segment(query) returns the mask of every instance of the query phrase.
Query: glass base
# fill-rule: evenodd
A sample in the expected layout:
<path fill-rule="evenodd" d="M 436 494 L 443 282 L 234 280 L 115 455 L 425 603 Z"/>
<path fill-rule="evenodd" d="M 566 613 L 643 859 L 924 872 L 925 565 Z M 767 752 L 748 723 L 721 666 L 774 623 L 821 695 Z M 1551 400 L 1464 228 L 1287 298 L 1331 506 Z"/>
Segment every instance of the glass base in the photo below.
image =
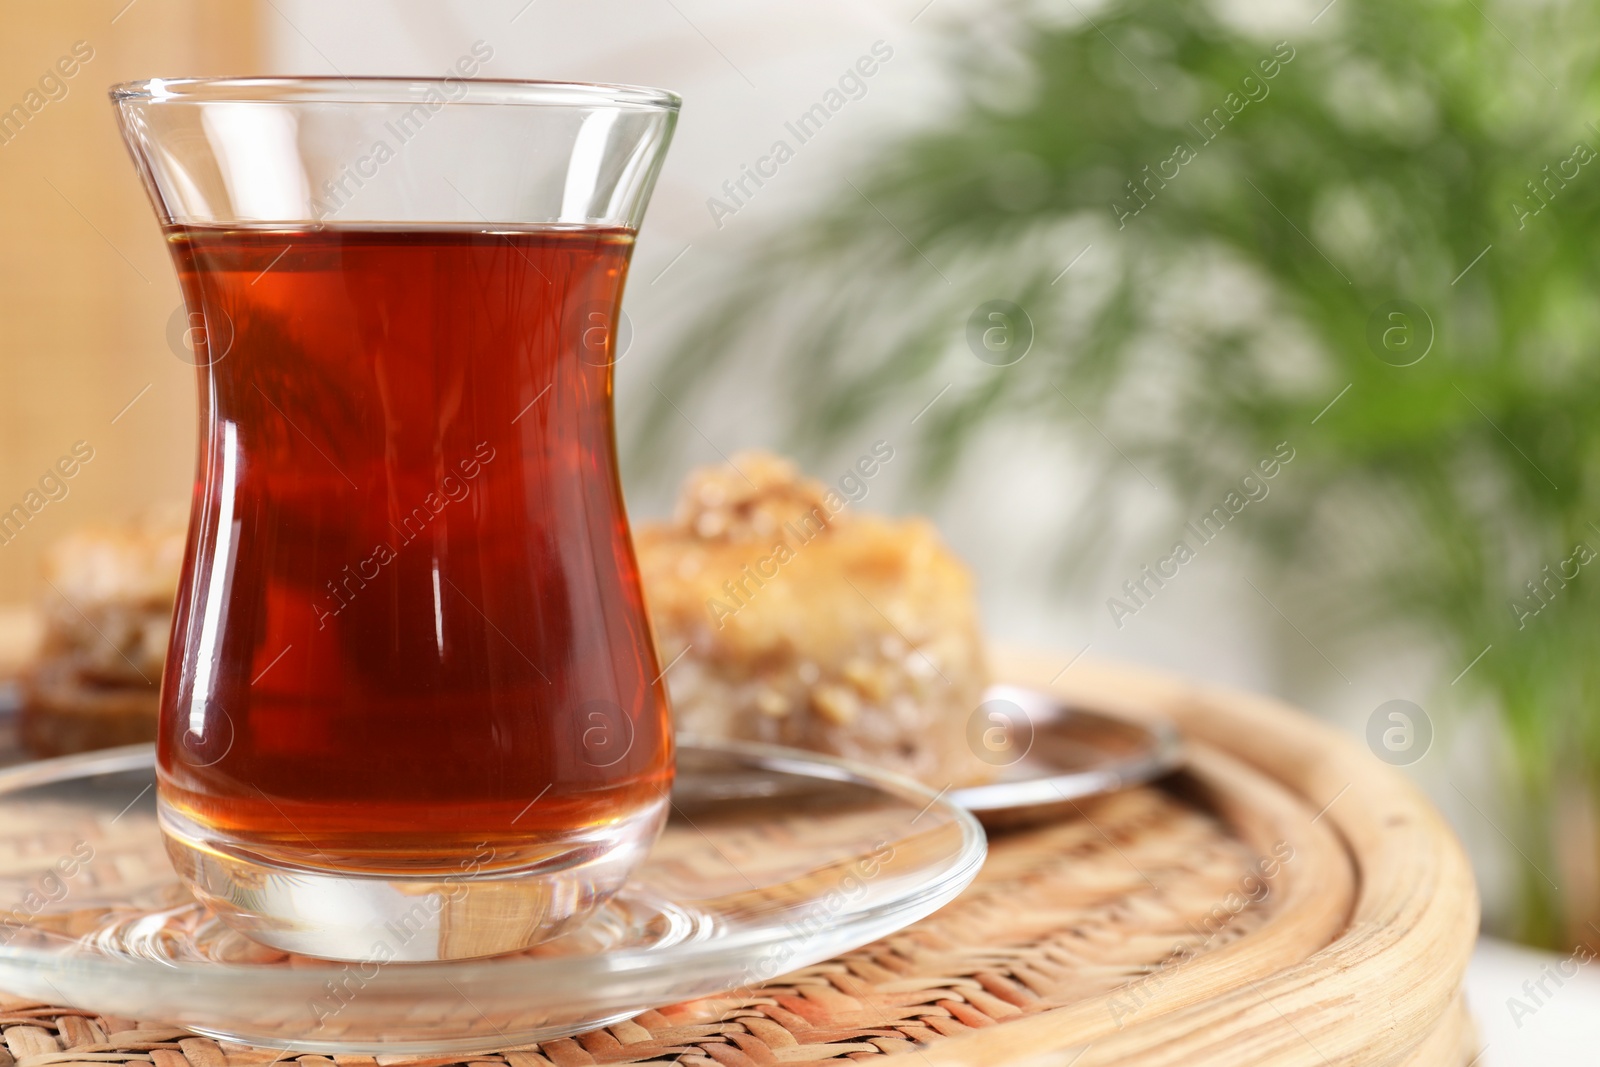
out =
<path fill-rule="evenodd" d="M 0 989 L 45 1004 L 167 1024 L 241 1043 L 290 1050 L 280 1067 L 296 1056 L 438 1056 L 433 1062 L 467 1062 L 475 1054 L 576 1033 L 648 1010 L 738 989 L 756 995 L 777 977 L 886 937 L 951 901 L 979 870 L 986 849 L 979 824 L 949 799 L 874 769 L 794 750 L 683 739 L 678 745 L 671 818 L 624 888 L 570 933 L 523 952 L 480 959 L 381 965 L 311 959 L 261 946 L 213 918 L 173 873 L 157 818 L 155 756 L 149 745 L 0 769 L 0 899 L 18 903 L 0 922 Z"/>
<path fill-rule="evenodd" d="M 536 864 L 449 877 L 336 870 L 270 861 L 244 846 L 204 829 L 163 803 L 157 813 L 167 852 L 178 874 L 199 901 L 227 925 L 255 941 L 287 952 L 339 961 L 367 962 L 460 960 L 516 952 L 555 938 L 579 924 L 618 891 L 658 838 L 669 804 L 664 798 L 616 822 L 579 831 L 551 842 L 549 855 Z"/>

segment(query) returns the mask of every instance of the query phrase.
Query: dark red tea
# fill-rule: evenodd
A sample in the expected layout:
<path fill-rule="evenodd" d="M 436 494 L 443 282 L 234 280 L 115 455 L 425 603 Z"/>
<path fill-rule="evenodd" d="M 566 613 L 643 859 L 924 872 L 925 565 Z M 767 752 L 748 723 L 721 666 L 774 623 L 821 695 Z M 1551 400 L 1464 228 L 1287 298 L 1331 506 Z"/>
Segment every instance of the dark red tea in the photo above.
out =
<path fill-rule="evenodd" d="M 456 869 L 465 855 L 490 868 L 539 860 L 552 836 L 615 822 L 661 801 L 671 778 L 671 731 L 615 469 L 608 324 L 619 302 L 633 238 L 628 231 L 554 228 L 494 233 L 452 229 L 271 231 L 178 229 L 169 235 L 186 301 L 206 324 L 197 341 L 203 426 L 188 562 L 173 625 L 191 654 L 170 657 L 163 687 L 159 770 L 171 810 L 260 855 L 376 870 Z M 216 559 L 196 561 L 194 545 L 215 542 Z"/>

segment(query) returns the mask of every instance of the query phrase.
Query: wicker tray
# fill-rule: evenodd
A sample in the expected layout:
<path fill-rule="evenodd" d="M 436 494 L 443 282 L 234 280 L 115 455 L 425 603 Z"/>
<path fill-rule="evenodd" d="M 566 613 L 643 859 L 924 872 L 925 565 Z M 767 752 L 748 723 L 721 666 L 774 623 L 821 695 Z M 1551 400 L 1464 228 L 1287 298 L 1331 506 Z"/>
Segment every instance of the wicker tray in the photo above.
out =
<path fill-rule="evenodd" d="M 1162 785 L 1078 805 L 1077 818 L 995 837 L 986 869 L 960 899 L 914 927 L 836 960 L 785 976 L 744 997 L 679 1004 L 599 1031 L 467 1061 L 492 1065 L 679 1063 L 687 1067 L 733 1067 L 914 1053 L 925 1067 L 970 1063 L 1383 1065 L 1464 1067 L 1475 1051 L 1459 988 L 1477 927 L 1477 899 L 1464 855 L 1435 812 L 1405 779 L 1332 731 L 1265 698 L 1196 688 L 1146 674 L 1079 663 L 1053 684 L 1062 695 L 1133 715 L 1152 708 L 1176 719 L 1191 740 L 1190 770 Z M 156 1067 L 246 1067 L 295 1058 L 307 1067 L 330 1067 L 332 1059 L 195 1038 L 152 1021 L 106 1017 L 0 995 L 1 1067 L 151 1063 Z M 1009 681 L 1047 686 L 1066 658 L 1001 654 L 997 673 Z M 455 1057 L 336 1057 L 340 1065 L 452 1064 Z M 26 847 L 0 829 L 0 850 Z"/>

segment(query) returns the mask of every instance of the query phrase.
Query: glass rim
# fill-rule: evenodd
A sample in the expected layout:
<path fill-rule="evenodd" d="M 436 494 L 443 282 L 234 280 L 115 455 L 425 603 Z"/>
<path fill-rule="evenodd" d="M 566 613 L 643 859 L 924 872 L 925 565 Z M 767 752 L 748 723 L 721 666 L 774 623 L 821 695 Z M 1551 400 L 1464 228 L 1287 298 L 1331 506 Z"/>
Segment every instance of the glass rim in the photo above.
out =
<path fill-rule="evenodd" d="M 443 101 L 449 104 L 499 104 L 554 107 L 601 107 L 678 112 L 682 97 L 669 90 L 628 84 L 472 77 L 320 76 L 231 76 L 217 77 L 150 78 L 114 84 L 107 90 L 113 103 L 198 103 L 213 102 L 391 104 L 410 103 L 431 90 L 451 97 L 466 87 L 467 96 Z"/>

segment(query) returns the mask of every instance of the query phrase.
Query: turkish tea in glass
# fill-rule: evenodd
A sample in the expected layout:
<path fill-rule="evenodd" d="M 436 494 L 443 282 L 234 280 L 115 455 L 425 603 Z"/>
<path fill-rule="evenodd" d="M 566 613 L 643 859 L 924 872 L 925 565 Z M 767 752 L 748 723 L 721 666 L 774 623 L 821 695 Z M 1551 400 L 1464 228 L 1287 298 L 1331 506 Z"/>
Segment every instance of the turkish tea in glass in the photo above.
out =
<path fill-rule="evenodd" d="M 671 726 L 617 478 L 612 402 L 613 336 L 634 235 L 676 116 L 677 98 L 654 90 L 546 83 L 285 79 L 144 82 L 113 90 L 124 130 L 160 213 L 195 333 L 201 427 L 188 550 L 162 689 L 158 807 L 169 851 L 190 888 L 230 925 L 272 946 L 338 959 L 439 959 L 515 951 L 566 931 L 617 890 L 660 831 L 672 775 Z"/>

